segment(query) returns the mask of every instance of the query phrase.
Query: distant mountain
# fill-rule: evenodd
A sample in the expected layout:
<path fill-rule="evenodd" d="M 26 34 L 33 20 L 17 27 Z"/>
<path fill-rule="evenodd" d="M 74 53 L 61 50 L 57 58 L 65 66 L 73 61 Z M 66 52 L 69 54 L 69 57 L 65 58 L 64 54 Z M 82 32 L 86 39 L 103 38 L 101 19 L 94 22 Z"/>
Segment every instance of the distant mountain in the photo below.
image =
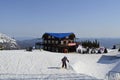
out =
<path fill-rule="evenodd" d="M 22 40 L 20 41 L 19 39 L 17 42 L 21 49 L 24 49 L 28 47 L 34 47 L 35 45 L 35 43 L 40 42 L 42 42 L 42 39 L 40 38 L 36 38 L 34 39 Z"/>
<path fill-rule="evenodd" d="M 103 46 L 109 48 L 113 48 L 113 44 L 114 45 L 120 44 L 120 38 L 100 38 L 102 39 L 98 39 L 102 47 Z"/>
<path fill-rule="evenodd" d="M 35 37 L 14 37 L 16 41 L 17 40 L 18 41 L 29 40 L 35 39 Z"/>
<path fill-rule="evenodd" d="M 16 40 L 6 35 L 7 34 L 0 33 L 0 49 L 18 49 L 19 47 L 19 46 L 16 42 Z"/>

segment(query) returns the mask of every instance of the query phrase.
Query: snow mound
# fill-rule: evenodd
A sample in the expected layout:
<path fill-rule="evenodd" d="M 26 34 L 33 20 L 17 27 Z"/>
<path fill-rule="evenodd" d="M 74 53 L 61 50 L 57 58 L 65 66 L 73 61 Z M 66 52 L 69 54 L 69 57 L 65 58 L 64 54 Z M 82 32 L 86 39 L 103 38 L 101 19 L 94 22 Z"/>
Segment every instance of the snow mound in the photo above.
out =
<path fill-rule="evenodd" d="M 98 79 L 105 79 L 108 73 L 116 66 L 118 67 L 118 65 L 117 65 L 120 59 L 115 57 L 115 56 L 108 54 L 104 55 L 106 54 L 103 55 L 99 54 L 101 55 L 96 55 L 92 54 L 94 55 L 90 55 L 88 56 L 87 54 L 86 58 L 87 60 L 82 59 L 79 61 L 75 62 L 72 66 L 74 70 L 78 73 L 85 74 L 87 75 L 96 77 Z"/>
<path fill-rule="evenodd" d="M 17 44 L 15 39 L 13 39 L 10 37 L 4 34 L 0 33 L 0 44 L 1 48 L 6 49 L 14 49 L 18 48 L 18 44 Z"/>

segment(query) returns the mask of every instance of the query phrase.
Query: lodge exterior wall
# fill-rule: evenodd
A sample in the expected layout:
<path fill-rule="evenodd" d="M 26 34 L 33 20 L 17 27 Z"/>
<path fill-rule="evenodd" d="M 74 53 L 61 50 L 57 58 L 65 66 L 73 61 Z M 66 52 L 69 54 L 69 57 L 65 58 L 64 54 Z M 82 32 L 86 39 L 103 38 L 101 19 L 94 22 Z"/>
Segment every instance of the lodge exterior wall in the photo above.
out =
<path fill-rule="evenodd" d="M 45 33 L 42 38 L 43 40 L 43 49 L 49 51 L 54 52 L 67 52 L 65 53 L 70 52 L 74 52 L 76 49 L 76 45 L 72 46 L 67 45 L 70 43 L 75 43 L 74 38 L 75 40 L 75 35 L 73 34 L 68 35 L 70 36 L 66 36 L 63 38 L 56 37 L 49 34 L 47 34 Z M 57 34 L 59 34 L 58 32 Z M 67 51 L 65 51 L 65 50 L 66 50 Z"/>

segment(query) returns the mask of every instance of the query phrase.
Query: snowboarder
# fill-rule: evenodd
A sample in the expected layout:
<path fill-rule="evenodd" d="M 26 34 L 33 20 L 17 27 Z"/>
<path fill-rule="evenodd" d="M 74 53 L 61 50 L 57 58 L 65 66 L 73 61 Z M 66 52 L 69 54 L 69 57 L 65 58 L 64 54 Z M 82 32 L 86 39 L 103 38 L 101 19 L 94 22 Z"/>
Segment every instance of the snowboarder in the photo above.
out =
<path fill-rule="evenodd" d="M 67 70 L 67 67 L 66 60 L 69 64 L 69 61 L 65 55 L 61 60 L 62 62 L 62 68 L 66 68 Z"/>

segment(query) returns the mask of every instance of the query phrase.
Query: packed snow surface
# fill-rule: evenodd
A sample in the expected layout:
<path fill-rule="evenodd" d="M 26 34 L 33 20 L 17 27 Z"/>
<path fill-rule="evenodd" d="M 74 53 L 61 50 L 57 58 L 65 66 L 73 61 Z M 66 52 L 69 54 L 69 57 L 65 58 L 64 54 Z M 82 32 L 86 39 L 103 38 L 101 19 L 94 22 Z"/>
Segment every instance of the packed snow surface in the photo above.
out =
<path fill-rule="evenodd" d="M 51 78 L 52 76 L 52 80 L 54 77 L 54 80 L 57 78 L 62 78 L 59 80 L 68 80 L 67 78 L 75 79 L 79 80 L 80 79 L 85 79 L 85 77 L 85 76 L 89 78 L 86 78 L 87 79 L 93 78 L 96 79 L 105 79 L 106 75 L 110 72 L 108 71 L 114 70 L 115 67 L 120 68 L 117 66 L 120 66 L 119 63 L 119 59 L 120 58 L 116 57 L 117 51 L 113 50 L 106 54 L 87 54 L 69 53 L 61 53 L 49 52 L 41 50 L 34 50 L 31 52 L 23 50 L 2 50 L 4 51 L 0 51 L 0 79 L 8 79 L 12 77 L 17 78 L 25 77 L 27 78 L 28 76 L 34 78 L 38 77 L 39 78 Z M 61 66 L 62 65 L 61 60 L 64 56 L 67 56 L 70 62 L 66 64 L 68 64 L 68 69 L 62 69 Z M 72 77 L 69 76 L 74 76 L 74 78 Z"/>

